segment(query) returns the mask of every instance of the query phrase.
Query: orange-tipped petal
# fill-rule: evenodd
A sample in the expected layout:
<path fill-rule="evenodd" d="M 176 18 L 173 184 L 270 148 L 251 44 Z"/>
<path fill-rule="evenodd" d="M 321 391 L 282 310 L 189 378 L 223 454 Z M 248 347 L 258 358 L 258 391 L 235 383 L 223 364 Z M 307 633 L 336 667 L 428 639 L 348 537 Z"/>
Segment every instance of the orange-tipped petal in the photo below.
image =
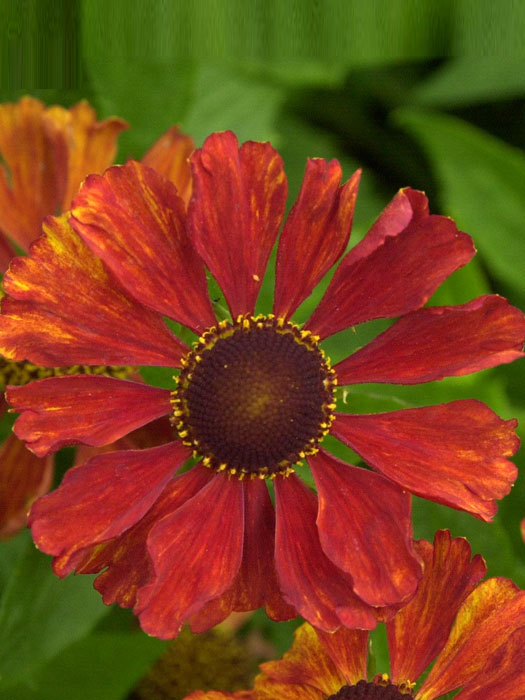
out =
<path fill-rule="evenodd" d="M 194 189 L 188 212 L 190 229 L 195 246 L 221 287 L 234 318 L 241 314 L 253 312 L 268 260 L 282 220 L 287 192 L 287 184 L 281 157 L 268 143 L 247 142 L 240 147 L 236 137 L 231 131 L 211 135 L 191 157 Z"/>
<path fill-rule="evenodd" d="M 55 106 L 48 109 L 44 117 L 45 127 L 49 136 L 62 137 L 67 149 L 67 183 L 62 202 L 62 211 L 69 209 L 73 199 L 85 177 L 92 173 L 101 173 L 112 164 L 116 154 L 118 137 L 121 132 L 129 127 L 123 119 L 113 117 L 97 122 L 95 111 L 86 100 L 82 100 L 68 110 Z"/>
<path fill-rule="evenodd" d="M 171 182 L 151 169 L 133 160 L 124 165 L 111 168 L 101 176 L 95 175 L 88 177 L 73 203 L 70 223 L 95 254 L 106 264 L 129 294 L 145 305 L 199 332 L 216 323 L 207 292 L 207 285 L 203 265 L 192 246 L 186 231 L 186 217 L 183 203 Z"/>
<path fill-rule="evenodd" d="M 296 684 L 282 683 L 266 677 L 262 674 L 256 677 L 254 688 L 251 698 L 255 700 L 326 700 L 326 695 L 310 685 L 302 684 L 298 685 Z"/>
<path fill-rule="evenodd" d="M 350 179 L 341 187 L 342 169 L 338 161 L 334 160 L 328 162 L 322 159 L 308 159 L 303 184 L 297 200 L 288 217 L 280 238 L 276 266 L 276 279 L 274 313 L 279 317 L 289 317 L 310 294 L 315 286 L 344 252 L 350 234 L 361 171 L 356 171 Z"/>
<path fill-rule="evenodd" d="M 509 492 L 517 476 L 516 466 L 507 459 L 517 451 L 520 443 L 514 431 L 517 424 L 515 420 L 502 420 L 483 403 L 473 400 L 461 400 L 446 404 L 379 414 L 361 415 L 337 414 L 331 433 L 356 451 L 368 464 L 405 489 L 419 496 L 471 513 L 484 520 L 491 520 L 497 509 L 495 499 L 501 499 Z"/>
<path fill-rule="evenodd" d="M 262 672 L 269 678 L 282 683 L 299 685 L 304 684 L 315 688 L 327 696 L 337 693 L 340 688 L 346 684 L 345 676 L 340 672 L 318 637 L 317 631 L 309 624 L 305 623 L 295 631 L 292 647 L 285 653 L 281 659 L 264 663 L 260 667 Z"/>
<path fill-rule="evenodd" d="M 452 538 L 449 531 L 438 531 L 435 536 L 433 546 L 425 540 L 416 543 L 416 548 L 424 561 L 424 574 L 415 597 L 387 624 L 387 630 L 392 682 L 397 683 L 408 681 L 414 682 L 444 647 L 459 607 L 486 573 L 486 566 L 481 556 L 477 555 L 471 560 L 472 553 L 468 541 L 463 538 Z"/>
<path fill-rule="evenodd" d="M 7 400 L 16 411 L 21 413 L 15 424 L 15 433 L 37 456 L 43 456 L 64 446 L 79 443 L 95 446 L 101 446 L 111 443 L 143 425 L 171 412 L 170 391 L 140 383 L 99 376 L 80 375 L 76 376 L 64 376 L 40 380 L 20 387 L 9 387 L 6 393 Z"/>
<path fill-rule="evenodd" d="M 308 458 L 317 486 L 319 502 L 317 523 L 321 545 L 324 552 L 336 566 L 352 576 L 354 592 L 370 605 L 377 607 L 394 605 L 413 597 L 422 574 L 421 564 L 412 546 L 412 532 L 410 496 L 382 476 L 363 469 L 351 466 L 320 450 L 318 454 Z"/>
<path fill-rule="evenodd" d="M 105 365 L 155 365 L 178 366 L 180 358 L 187 352 L 187 347 L 170 333 L 158 315 L 128 297 L 105 268 L 68 224 L 66 217 L 48 217 L 44 225 L 44 235 L 32 245 L 29 257 L 15 258 L 4 278 L 4 289 L 10 296 L 3 299 L 0 320 L 0 351 L 6 358 L 19 361 L 28 359 L 38 365 L 51 366 L 69 366 L 78 364 Z"/>
<path fill-rule="evenodd" d="M 142 628 L 148 633 L 164 639 L 172 638 L 177 635 L 183 623 L 203 606 L 206 602 L 219 596 L 230 586 L 241 566 L 244 534 L 244 499 L 243 482 L 235 479 L 229 480 L 224 474 L 218 474 L 191 499 L 173 513 L 155 524 L 148 537 L 148 550 L 154 566 L 155 577 L 152 583 L 140 589 L 136 609 Z"/>
<path fill-rule="evenodd" d="M 176 125 L 166 131 L 153 145 L 141 159 L 142 163 L 152 168 L 169 179 L 175 184 L 178 193 L 187 207 L 192 193 L 192 180 L 189 159 L 191 154 L 195 149 L 195 145 L 191 137 L 182 133 Z"/>
<path fill-rule="evenodd" d="M 507 579 L 492 578 L 481 583 L 465 600 L 458 613 L 456 621 L 445 647 L 437 659 L 432 669 L 418 692 L 418 700 L 432 700 L 446 693 L 469 684 L 476 677 L 507 642 L 514 631 L 525 628 L 525 591 L 520 591 L 514 583 Z"/>
<path fill-rule="evenodd" d="M 375 319 L 399 316 L 422 307 L 438 287 L 456 270 L 470 261 L 475 252 L 471 238 L 458 230 L 452 219 L 438 216 L 430 216 L 418 223 L 412 223 L 398 235 L 386 237 L 383 243 L 365 257 L 355 259 L 351 251 L 341 262 L 326 292 L 306 325 L 314 334 L 324 338 L 339 331 L 363 322 Z"/>
<path fill-rule="evenodd" d="M 525 686 L 525 626 L 511 633 L 507 642 L 486 661 L 479 674 L 456 696 L 457 700 L 508 700 L 522 700 L 525 696 L 524 692 Z"/>
<path fill-rule="evenodd" d="M 341 628 L 332 633 L 327 633 L 321 630 L 317 630 L 317 634 L 323 646 L 348 684 L 356 684 L 359 680 L 367 678 L 368 632 L 364 630 Z"/>
<path fill-rule="evenodd" d="M 95 112 L 87 102 L 83 101 L 69 109 L 57 106 L 47 108 L 38 100 L 25 96 L 17 103 L 0 105 L 0 152 L 6 168 L 0 168 L 0 227 L 24 249 L 40 234 L 42 218 L 68 207 L 82 180 L 90 173 L 101 172 L 111 164 L 115 154 L 117 137 L 127 126 L 123 119 L 111 118 L 97 123 Z"/>
<path fill-rule="evenodd" d="M 96 573 L 103 571 L 95 580 L 94 586 L 102 595 L 105 604 L 117 603 L 124 608 L 132 608 L 136 603 L 138 589 L 150 583 L 155 575 L 147 547 L 147 537 L 153 526 L 164 517 L 169 515 L 191 498 L 213 478 L 213 472 L 199 464 L 194 468 L 172 479 L 154 504 L 138 523 L 118 537 L 74 554 L 55 559 L 53 568 L 57 574 L 64 575 L 74 568 L 77 573 Z"/>
<path fill-rule="evenodd" d="M 335 366 L 339 384 L 350 384 L 366 382 L 383 382 L 405 384 L 412 384 L 438 380 L 448 376 L 459 376 L 513 361 L 523 356 L 523 345 L 525 338 L 525 315 L 499 296 L 492 295 L 479 298 L 461 306 L 449 307 L 430 307 L 407 314 L 367 345 Z"/>
<path fill-rule="evenodd" d="M 15 435 L 10 434 L 0 449 L 0 539 L 11 537 L 26 525 L 27 513 L 33 501 L 47 492 L 51 486 L 53 475 L 53 459 L 40 459 L 26 449 L 23 443 Z"/>
<path fill-rule="evenodd" d="M 39 499 L 32 507 L 29 518 L 35 544 L 45 552 L 59 557 L 118 536 L 137 523 L 153 505 L 176 470 L 192 453 L 178 441 L 169 444 L 144 450 L 128 450 L 102 454 L 91 459 L 84 464 L 70 469 L 57 490 Z"/>
<path fill-rule="evenodd" d="M 193 632 L 203 632 L 224 619 L 233 611 L 244 611 L 253 610 L 264 606 L 269 617 L 276 620 L 287 620 L 297 616 L 295 609 L 286 604 L 279 593 L 279 586 L 274 561 L 275 521 L 274 508 L 269 496 L 265 481 L 257 479 L 244 482 L 245 498 L 245 531 L 242 564 L 232 586 L 221 597 L 206 604 L 190 621 Z"/>
<path fill-rule="evenodd" d="M 342 625 L 365 629 L 372 629 L 377 625 L 373 610 L 353 593 L 351 577 L 336 567 L 323 552 L 315 522 L 317 511 L 317 498 L 294 474 L 288 477 L 275 479 L 276 507 L 276 566 L 281 590 L 286 601 L 295 607 L 300 615 L 319 628 L 332 632 Z"/>

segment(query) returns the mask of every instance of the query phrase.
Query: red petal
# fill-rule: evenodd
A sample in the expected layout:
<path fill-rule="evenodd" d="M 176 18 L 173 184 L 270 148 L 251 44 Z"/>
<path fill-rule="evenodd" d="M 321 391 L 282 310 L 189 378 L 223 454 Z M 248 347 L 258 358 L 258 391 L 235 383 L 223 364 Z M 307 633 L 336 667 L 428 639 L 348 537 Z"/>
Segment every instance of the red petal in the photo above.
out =
<path fill-rule="evenodd" d="M 295 631 L 293 645 L 279 660 L 263 663 L 260 667 L 262 672 L 269 678 L 282 683 L 311 686 L 321 691 L 325 697 L 335 694 L 345 685 L 346 678 L 339 670 L 333 659 L 319 639 L 318 632 L 306 622 Z"/>
<path fill-rule="evenodd" d="M 432 669 L 418 692 L 418 697 L 427 700 L 439 697 L 450 691 L 466 686 L 478 676 L 492 659 L 494 654 L 500 655 L 514 631 L 525 628 L 525 591 L 520 591 L 511 580 L 493 578 L 483 582 L 471 593 L 459 610 L 454 627 L 444 649 L 438 657 Z M 486 694 L 487 700 L 493 697 Z M 512 695 L 508 698 L 519 698 Z"/>
<path fill-rule="evenodd" d="M 154 504 L 141 520 L 123 534 L 116 538 L 74 554 L 55 560 L 54 565 L 55 572 L 63 576 L 74 568 L 77 573 L 95 573 L 103 571 L 95 581 L 95 588 L 102 594 L 104 603 L 109 604 L 116 603 L 125 608 L 134 607 L 138 589 L 152 581 L 154 575 L 150 557 L 147 548 L 147 537 L 153 526 L 164 517 L 171 514 L 191 498 L 213 478 L 213 472 L 199 464 L 194 468 L 172 479 Z"/>
<path fill-rule="evenodd" d="M 369 344 L 341 362 L 335 368 L 340 385 L 367 382 L 382 382 L 406 384 L 413 384 L 437 380 L 447 376 L 459 376 L 513 361 L 523 356 L 523 344 L 525 336 L 525 318 L 521 311 L 509 305 L 505 299 L 494 295 L 479 298 L 461 306 L 449 307 L 432 307 L 418 310 L 403 317 Z"/>
<path fill-rule="evenodd" d="M 385 208 L 366 235 L 349 253 L 346 258 L 348 265 L 368 256 L 372 251 L 381 246 L 388 237 L 396 236 L 407 228 L 411 224 L 420 223 L 429 217 L 428 199 L 423 192 L 407 188 L 399 190 L 393 199 Z"/>
<path fill-rule="evenodd" d="M 170 391 L 134 382 L 121 380 L 108 377 L 83 375 L 79 376 L 64 376 L 45 379 L 22 386 L 7 388 L 6 397 L 13 408 L 22 414 L 15 423 L 15 432 L 37 456 L 43 456 L 62 447 L 80 442 L 92 446 L 101 446 L 112 442 L 141 426 L 171 412 Z"/>
<path fill-rule="evenodd" d="M 216 323 L 207 292 L 207 284 L 202 263 L 196 254 L 187 235 L 184 205 L 172 183 L 151 169 L 131 160 L 124 166 L 110 168 L 104 175 L 88 177 L 73 203 L 71 224 L 91 249 L 110 269 L 128 293 L 144 304 L 198 332 Z"/>
<path fill-rule="evenodd" d="M 307 325 L 313 333 L 323 338 L 354 325 L 375 319 L 399 316 L 420 308 L 447 277 L 473 257 L 475 250 L 469 236 L 458 231 L 453 221 L 445 217 L 431 216 L 418 223 L 411 223 L 400 235 L 387 237 L 384 242 L 365 257 L 356 259 L 352 252 L 342 260 L 326 292 Z"/>
<path fill-rule="evenodd" d="M 65 217 L 49 217 L 44 224 L 44 235 L 32 245 L 29 257 L 14 259 L 4 278 L 4 288 L 10 296 L 3 299 L 0 320 L 0 352 L 7 358 L 19 361 L 29 359 L 36 364 L 48 366 L 69 366 L 77 364 L 99 365 L 114 364 L 177 366 L 187 347 L 169 332 L 158 315 L 129 298 L 68 224 Z"/>
<path fill-rule="evenodd" d="M 208 601 L 221 595 L 231 584 L 241 564 L 243 545 L 244 523 L 244 494 L 242 481 L 229 479 L 220 474 L 171 515 L 164 518 L 155 525 L 148 538 L 148 547 L 155 571 L 155 581 L 139 591 L 136 611 L 139 615 L 142 628 L 148 633 L 164 639 L 175 637 L 185 621 Z"/>
<path fill-rule="evenodd" d="M 287 192 L 287 185 L 281 157 L 268 143 L 247 142 L 240 148 L 236 137 L 231 131 L 211 135 L 191 157 L 194 193 L 189 206 L 189 221 L 195 246 L 222 289 L 234 318 L 240 314 L 253 312 L 270 253 L 282 220 Z"/>
<path fill-rule="evenodd" d="M 321 545 L 325 553 L 336 566 L 352 576 L 354 592 L 368 604 L 377 607 L 397 604 L 413 596 L 422 575 L 421 565 L 412 546 L 412 530 L 409 495 L 380 475 L 346 464 L 321 450 L 317 455 L 307 458 L 316 482 L 319 501 L 317 523 Z"/>
<path fill-rule="evenodd" d="M 316 626 L 329 632 L 334 631 L 342 625 L 372 630 L 376 624 L 376 619 L 371 608 L 361 601 L 352 591 L 353 586 L 351 577 L 336 567 L 326 556 L 322 550 L 315 521 L 317 510 L 317 498 L 295 475 L 289 477 L 276 479 L 275 484 L 277 519 L 275 560 L 282 593 L 286 600 L 297 609 L 300 615 Z"/>
<path fill-rule="evenodd" d="M 276 280 L 274 312 L 278 317 L 289 317 L 310 294 L 315 286 L 344 252 L 350 234 L 361 171 L 357 170 L 345 186 L 340 186 L 343 171 L 338 161 L 333 160 L 329 163 L 322 159 L 308 159 L 302 187 L 297 200 L 288 217 L 280 238 L 276 266 Z"/>
<path fill-rule="evenodd" d="M 497 509 L 493 499 L 502 499 L 509 491 L 517 475 L 516 465 L 506 459 L 517 451 L 520 442 L 514 432 L 516 420 L 503 421 L 483 403 L 473 400 L 462 400 L 440 405 L 371 415 L 352 415 L 338 414 L 331 432 L 360 455 L 366 462 L 403 488 L 419 496 L 471 513 L 484 520 L 491 520 Z"/>
<path fill-rule="evenodd" d="M 244 482 L 245 498 L 245 531 L 242 564 L 233 584 L 221 598 L 208 602 L 190 621 L 193 632 L 203 632 L 224 619 L 233 611 L 248 611 L 264 606 L 269 617 L 278 620 L 287 620 L 297 616 L 296 610 L 284 602 L 280 594 L 274 560 L 275 526 L 275 513 L 265 482 L 257 479 Z"/>
<path fill-rule="evenodd" d="M 446 642 L 453 622 L 460 606 L 486 573 L 486 566 L 481 556 L 477 555 L 471 560 L 472 553 L 469 543 L 463 538 L 452 539 L 449 531 L 441 531 L 436 532 L 433 546 L 425 540 L 416 543 L 416 547 L 425 564 L 423 577 L 416 595 L 387 625 L 388 641 L 392 682 L 399 683 L 407 680 L 415 681 L 442 649 Z"/>
<path fill-rule="evenodd" d="M 26 517 L 28 509 L 35 499 L 47 492 L 51 486 L 53 475 L 53 459 L 40 459 L 27 450 L 22 442 L 15 435 L 10 434 L 2 445 L 0 452 L 0 539 L 11 537 L 26 525 Z"/>
<path fill-rule="evenodd" d="M 12 258 L 16 256 L 15 250 L 8 240 L 0 230 L 0 274 L 3 274 L 7 269 Z"/>
<path fill-rule="evenodd" d="M 52 493 L 38 500 L 32 508 L 29 519 L 35 542 L 44 552 L 57 556 L 73 553 L 81 548 L 108 540 L 121 534 L 138 522 L 155 502 L 178 467 L 190 456 L 191 452 L 178 441 L 165 445 L 144 450 L 118 451 L 97 456 L 80 466 L 74 467 L 67 472 L 60 487 Z"/>
<path fill-rule="evenodd" d="M 178 126 L 173 126 L 166 131 L 153 145 L 141 159 L 143 164 L 154 169 L 159 173 L 171 180 L 176 186 L 178 194 L 187 206 L 192 192 L 192 182 L 189 158 L 195 147 L 192 137 L 182 134 Z"/>

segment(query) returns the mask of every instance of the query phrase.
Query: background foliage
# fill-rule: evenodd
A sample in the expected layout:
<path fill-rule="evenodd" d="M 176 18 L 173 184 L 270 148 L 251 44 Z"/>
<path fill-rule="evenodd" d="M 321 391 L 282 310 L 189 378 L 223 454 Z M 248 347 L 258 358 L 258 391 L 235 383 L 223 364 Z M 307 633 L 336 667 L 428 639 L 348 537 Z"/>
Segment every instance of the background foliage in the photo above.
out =
<path fill-rule="evenodd" d="M 284 156 L 292 200 L 299 187 L 307 155 L 341 159 L 347 178 L 358 165 L 364 168 L 351 244 L 358 240 L 399 187 L 407 185 L 427 191 L 433 212 L 454 216 L 460 228 L 473 235 L 479 253 L 474 262 L 447 281 L 430 303 L 458 304 L 488 292 L 500 292 L 525 309 L 525 62 L 519 53 L 525 28 L 525 4 L 517 2 L 456 1 L 296 2 L 195 1 L 131 0 L 127 2 L 26 0 L 0 3 L 5 32 L 0 47 L 1 101 L 14 100 L 25 93 L 68 106 L 87 96 L 103 118 L 115 114 L 128 120 L 132 128 L 122 136 L 118 162 L 141 155 L 168 126 L 177 122 L 200 143 L 210 131 L 230 128 L 242 139 L 271 140 Z M 48 558 L 35 550 L 27 532 L 0 546 L 0 696 L 14 700 L 123 699 L 165 645 L 142 634 L 129 613 L 104 607 L 87 576 L 58 581 L 51 572 Z M 525 429 L 525 362 L 465 377 L 414 387 L 358 386 L 347 396 L 349 410 L 374 411 L 437 403 L 463 397 L 482 399 L 506 419 L 516 415 Z M 518 526 L 525 513 L 525 479 L 522 475 L 491 526 L 465 514 L 414 499 L 415 536 L 431 538 L 438 527 L 449 527 L 455 535 L 465 535 L 488 562 L 489 574 L 508 576 L 525 587 L 525 549 Z M 245 626 L 241 634 L 257 633 L 281 652 L 288 646 L 294 624 L 275 625 L 258 613 Z M 339 358 L 378 330 L 367 325 L 357 333 L 339 333 L 332 341 L 331 354 Z M 379 671 L 384 671 L 384 642 L 378 633 L 375 644 Z M 309 303 L 314 304 L 322 292 L 322 284 Z M 517 463 L 525 469 L 523 450 Z M 163 385 L 165 376 L 152 377 Z M 272 290 L 266 282 L 263 295 Z"/>

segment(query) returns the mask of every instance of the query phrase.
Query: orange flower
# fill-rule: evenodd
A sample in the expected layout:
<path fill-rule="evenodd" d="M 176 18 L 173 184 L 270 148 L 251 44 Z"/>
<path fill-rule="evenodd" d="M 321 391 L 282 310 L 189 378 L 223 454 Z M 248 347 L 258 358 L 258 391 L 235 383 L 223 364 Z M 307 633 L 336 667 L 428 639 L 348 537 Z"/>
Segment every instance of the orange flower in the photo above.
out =
<path fill-rule="evenodd" d="M 25 97 L 16 103 L 0 104 L 0 155 L 3 163 L 0 167 L 0 272 L 4 272 L 16 253 L 9 238 L 26 252 L 30 243 L 41 234 L 42 218 L 68 208 L 81 183 L 89 173 L 102 173 L 113 161 L 116 151 L 118 134 L 128 126 L 122 119 L 114 117 L 98 122 L 93 109 L 85 100 L 68 109 L 58 106 L 47 107 L 37 99 Z M 53 474 L 53 457 L 42 459 L 26 451 L 16 437 L 10 436 L 0 450 L 0 538 L 12 536 L 25 525 L 27 511 L 34 500 L 49 490 Z M 187 201 L 191 193 L 191 177 L 188 158 L 194 147 L 193 141 L 172 126 L 151 148 L 143 159 L 146 164 L 173 180 Z M 3 392 L 7 384 L 22 385 L 35 377 L 52 376 L 53 371 L 38 372 L 38 368 L 10 362 L 0 357 L 0 387 Z M 0 413 L 5 410 L 3 396 L 0 400 Z"/>
<path fill-rule="evenodd" d="M 525 686 L 525 593 L 508 579 L 492 578 L 480 583 L 487 569 L 479 554 L 471 560 L 471 548 L 464 538 L 452 539 L 449 531 L 438 531 L 432 544 L 423 540 L 415 544 L 425 563 L 424 575 L 416 596 L 386 625 L 390 658 L 390 677 L 384 672 L 368 680 L 367 672 L 368 632 L 342 629 L 332 634 L 327 634 L 305 623 L 296 631 L 293 645 L 281 660 L 264 663 L 252 690 L 233 693 L 196 691 L 187 697 L 192 700 L 276 700 L 409 700 L 435 700 L 461 688 L 454 700 L 522 700 Z M 423 674 L 433 664 L 427 676 Z"/>

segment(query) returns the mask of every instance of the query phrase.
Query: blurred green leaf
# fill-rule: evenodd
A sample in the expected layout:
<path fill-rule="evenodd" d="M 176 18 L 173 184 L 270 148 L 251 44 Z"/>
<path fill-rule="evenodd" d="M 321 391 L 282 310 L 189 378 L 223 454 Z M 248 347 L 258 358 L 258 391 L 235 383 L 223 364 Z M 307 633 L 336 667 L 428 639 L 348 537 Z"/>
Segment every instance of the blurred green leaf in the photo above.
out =
<path fill-rule="evenodd" d="M 16 560 L 11 559 L 12 567 L 4 588 L 0 602 L 0 692 L 6 687 L 32 677 L 38 669 L 66 647 L 85 636 L 108 610 L 101 600 L 99 595 L 92 587 L 92 576 L 70 577 L 61 581 L 51 570 L 51 559 L 37 551 L 27 531 L 18 536 L 16 545 L 17 555 Z"/>
<path fill-rule="evenodd" d="M 136 683 L 144 674 L 154 660 L 162 653 L 166 643 L 137 631 L 129 634 L 121 633 L 94 633 L 68 647 L 62 653 L 41 669 L 30 684 L 21 684 L 9 690 L 10 700 L 89 700 L 119 700 L 125 698 Z"/>
<path fill-rule="evenodd" d="M 525 153 L 456 118 L 440 114 L 404 109 L 397 112 L 395 116 L 397 122 L 412 133 L 421 143 L 434 167 L 441 189 L 443 209 L 456 220 L 459 227 L 471 234 L 477 247 L 482 254 L 484 263 L 492 274 L 505 283 L 522 291 L 525 274 L 524 236 L 525 208 Z"/>
<path fill-rule="evenodd" d="M 525 74 L 523 57 L 503 55 L 464 56 L 453 59 L 435 72 L 418 86 L 412 96 L 416 103 L 424 105 L 454 107 L 509 98 L 525 94 Z"/>

